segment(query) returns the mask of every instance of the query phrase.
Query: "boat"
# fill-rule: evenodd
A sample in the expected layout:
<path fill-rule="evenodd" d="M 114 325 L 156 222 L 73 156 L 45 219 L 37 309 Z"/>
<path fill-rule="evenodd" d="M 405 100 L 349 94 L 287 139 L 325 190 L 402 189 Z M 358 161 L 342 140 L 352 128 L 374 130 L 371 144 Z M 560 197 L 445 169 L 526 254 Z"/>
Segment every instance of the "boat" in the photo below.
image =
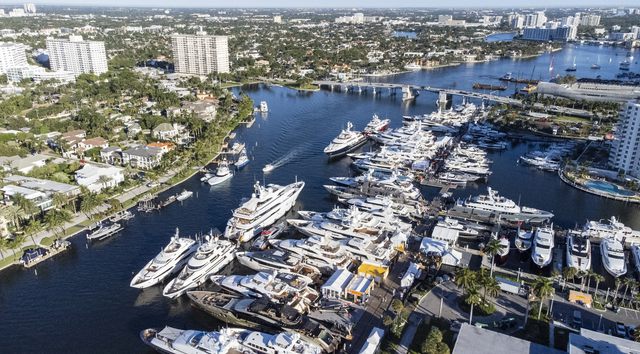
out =
<path fill-rule="evenodd" d="M 601 69 L 601 66 L 598 64 L 592 64 L 591 67 L 591 69 L 598 70 L 596 69 Z"/>
<path fill-rule="evenodd" d="M 363 145 L 367 142 L 367 136 L 361 132 L 353 131 L 351 129 L 354 125 L 350 122 L 347 123 L 347 128 L 342 130 L 340 134 L 335 138 L 332 141 L 324 150 L 324 153 L 332 157 L 338 157 L 343 156 L 352 151 Z"/>
<path fill-rule="evenodd" d="M 568 230 L 567 235 L 566 254 L 567 266 L 577 269 L 579 271 L 588 271 L 591 266 L 591 244 L 588 236 L 583 230 Z"/>
<path fill-rule="evenodd" d="M 621 62 L 619 66 L 619 70 L 625 71 L 629 71 L 630 69 L 630 64 L 631 64 L 629 60 L 627 59 L 625 59 L 625 60 Z"/>
<path fill-rule="evenodd" d="M 532 244 L 533 235 L 533 231 L 528 231 L 518 228 L 517 233 L 517 235 L 514 242 L 517 249 L 521 252 L 525 252 L 529 250 L 531 248 Z"/>
<path fill-rule="evenodd" d="M 285 329 L 299 334 L 306 340 L 319 346 L 327 352 L 333 352 L 341 340 L 333 334 L 329 329 L 315 320 L 305 315 L 300 311 L 286 304 L 279 303 L 265 297 L 261 298 L 253 298 L 206 291 L 190 291 L 188 295 L 194 306 L 217 318 L 227 324 L 238 325 L 267 332 Z"/>
<path fill-rule="evenodd" d="M 474 83 L 472 87 L 473 89 L 482 90 L 499 91 L 503 91 L 507 89 L 507 87 L 503 85 L 498 85 L 486 84 L 478 82 Z"/>
<path fill-rule="evenodd" d="M 182 192 L 176 195 L 176 200 L 179 201 L 183 201 L 189 198 L 193 195 L 193 192 L 188 190 L 183 190 Z"/>
<path fill-rule="evenodd" d="M 366 125 L 363 131 L 366 134 L 371 134 L 380 132 L 384 131 L 388 128 L 390 123 L 390 119 L 381 119 L 375 114 L 374 114 L 371 121 Z"/>
<path fill-rule="evenodd" d="M 249 200 L 243 200 L 241 206 L 234 210 L 232 217 L 227 224 L 225 232 L 225 236 L 230 239 L 236 239 L 240 242 L 247 242 L 259 234 L 265 228 L 269 227 L 288 212 L 295 204 L 297 199 L 305 184 L 304 182 L 297 182 L 284 186 L 273 184 L 262 186 L 257 180 L 254 186 L 254 192 Z"/>
<path fill-rule="evenodd" d="M 502 265 L 506 263 L 510 250 L 510 243 L 508 238 L 503 236 L 499 238 L 499 243 L 500 247 L 497 252 L 496 257 L 497 255 L 497 262 L 496 262 L 498 265 Z"/>
<path fill-rule="evenodd" d="M 600 251 L 602 259 L 602 264 L 609 274 L 616 278 L 617 278 L 627 273 L 627 269 L 623 246 L 621 242 L 614 238 L 607 238 L 600 241 Z"/>
<path fill-rule="evenodd" d="M 302 257 L 306 263 L 317 268 L 326 274 L 334 271 L 339 268 L 345 268 L 352 262 L 347 253 L 341 248 L 339 243 L 328 240 L 320 236 L 313 236 L 305 239 L 294 239 L 272 240 L 270 243 L 276 248 L 295 253 Z"/>
<path fill-rule="evenodd" d="M 410 63 L 409 63 L 404 66 L 404 69 L 410 71 L 418 71 L 422 69 L 421 65 L 418 64 L 414 62 Z"/>
<path fill-rule="evenodd" d="M 39 262 L 47 257 L 49 250 L 43 247 L 37 247 L 33 248 L 29 248 L 25 250 L 23 254 L 20 258 L 20 262 L 23 266 L 28 267 Z"/>
<path fill-rule="evenodd" d="M 151 328 L 141 331 L 140 336 L 145 344 L 160 352 L 174 354 L 255 354 L 259 353 L 272 354 L 322 354 L 321 348 L 302 339 L 298 333 L 280 332 L 276 334 L 271 334 L 237 328 L 222 328 L 218 331 L 209 332 L 193 330 L 182 330 L 167 326 L 161 330 Z"/>
<path fill-rule="evenodd" d="M 185 264 L 198 247 L 198 243 L 192 239 L 179 237 L 179 231 L 177 227 L 175 234 L 171 239 L 168 245 L 166 246 L 134 276 L 129 285 L 134 288 L 146 288 L 158 284 L 177 271 L 183 268 Z"/>
<path fill-rule="evenodd" d="M 252 244 L 252 249 L 257 250 L 265 250 L 270 246 L 269 241 L 274 239 L 278 237 L 286 228 L 286 222 L 282 222 L 267 229 L 263 229 L 258 237 L 254 241 Z"/>
<path fill-rule="evenodd" d="M 554 232 L 552 227 L 546 226 L 542 226 L 537 228 L 534 234 L 531 257 L 533 261 L 539 268 L 543 268 L 547 266 L 551 263 L 553 254 L 554 240 Z"/>
<path fill-rule="evenodd" d="M 259 108 L 261 113 L 267 113 L 269 111 L 267 102 L 265 101 L 261 101 L 260 104 L 260 108 Z"/>
<path fill-rule="evenodd" d="M 238 252 L 236 256 L 239 262 L 243 265 L 257 271 L 280 270 L 285 270 L 290 271 L 299 265 L 303 263 L 303 258 L 291 252 L 280 250 L 264 250 L 266 251 L 244 252 Z"/>
<path fill-rule="evenodd" d="M 207 235 L 204 242 L 200 244 L 193 256 L 191 256 L 176 278 L 172 279 L 163 290 L 163 295 L 170 298 L 175 298 L 185 293 L 186 291 L 196 287 L 206 282 L 209 276 L 218 272 L 233 260 L 235 255 L 236 245 L 229 241 L 225 240 L 213 235 Z"/>
<path fill-rule="evenodd" d="M 587 221 L 584 226 L 584 229 L 590 237 L 606 239 L 613 237 L 621 241 L 629 239 L 636 239 L 640 238 L 640 232 L 632 229 L 621 222 L 614 216 L 613 216 L 607 220 L 593 221 Z"/>
<path fill-rule="evenodd" d="M 109 218 L 109 221 L 113 222 L 117 222 L 122 220 L 126 221 L 131 219 L 135 216 L 134 215 L 133 213 L 127 210 L 123 210 L 123 211 L 118 212 Z"/>
<path fill-rule="evenodd" d="M 573 72 L 577 71 L 577 67 L 575 59 L 576 59 L 574 55 L 574 57 L 572 66 L 569 67 L 565 70 L 568 72 Z"/>
<path fill-rule="evenodd" d="M 208 184 L 213 186 L 214 185 L 220 184 L 232 178 L 233 174 L 230 169 L 227 160 L 222 160 L 219 164 L 214 175 L 207 181 Z"/>
<path fill-rule="evenodd" d="M 247 154 L 246 148 L 243 148 L 240 153 L 234 165 L 237 168 L 235 169 L 240 169 L 245 166 L 250 162 L 249 158 Z"/>
<path fill-rule="evenodd" d="M 276 167 L 272 164 L 267 164 L 262 168 L 264 169 L 262 169 L 264 173 L 267 173 L 273 171 L 275 168 Z"/>
<path fill-rule="evenodd" d="M 459 220 L 449 217 L 445 217 L 437 222 L 437 226 L 443 227 L 449 229 L 457 230 L 460 235 L 476 237 L 479 236 L 479 231 L 475 229 L 469 227 L 459 222 Z"/>
<path fill-rule="evenodd" d="M 452 210 L 464 213 L 472 213 L 478 215 L 490 217 L 500 217 L 504 220 L 515 222 L 542 223 L 549 220 L 553 217 L 553 213 L 534 208 L 520 206 L 513 201 L 498 194 L 499 193 L 488 186 L 486 195 L 479 195 L 474 197 L 470 197 L 464 201 L 458 200 Z"/>
<path fill-rule="evenodd" d="M 124 228 L 118 223 L 114 223 L 107 226 L 102 225 L 97 229 L 91 232 L 86 235 L 87 240 L 91 241 L 96 240 L 102 240 L 114 235 L 118 232 Z"/>

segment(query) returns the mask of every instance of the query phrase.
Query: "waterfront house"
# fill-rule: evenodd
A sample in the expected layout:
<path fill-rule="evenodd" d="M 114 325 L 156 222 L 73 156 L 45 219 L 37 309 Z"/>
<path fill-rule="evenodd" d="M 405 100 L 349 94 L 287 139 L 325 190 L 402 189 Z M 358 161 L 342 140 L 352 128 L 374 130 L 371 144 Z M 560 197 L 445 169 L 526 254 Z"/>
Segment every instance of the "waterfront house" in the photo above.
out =
<path fill-rule="evenodd" d="M 39 191 L 48 195 L 59 193 L 69 198 L 73 198 L 79 195 L 81 191 L 79 187 L 74 185 L 49 180 L 17 175 L 11 175 L 3 178 L 4 183 L 15 185 Z"/>
<path fill-rule="evenodd" d="M 201 100 L 194 102 L 188 102 L 184 103 L 183 108 L 184 111 L 191 112 L 195 114 L 199 118 L 206 122 L 210 122 L 214 120 L 217 114 L 216 107 L 216 102 L 209 100 Z"/>
<path fill-rule="evenodd" d="M 167 153 L 170 151 L 174 150 L 176 146 L 173 143 L 169 142 L 154 142 L 146 145 L 149 147 L 156 148 L 157 148 L 161 150 L 163 154 Z"/>
<path fill-rule="evenodd" d="M 95 148 L 104 148 L 108 147 L 108 141 L 105 139 L 101 137 L 93 137 L 95 138 L 86 139 L 79 142 L 78 143 L 78 149 L 83 149 L 83 152 L 84 151 Z"/>
<path fill-rule="evenodd" d="M 45 165 L 47 161 L 51 159 L 51 157 L 45 155 L 39 154 L 32 154 L 34 155 L 29 155 L 23 158 L 17 155 L 16 156 L 4 157 L 5 156 L 0 157 L 0 165 L 4 171 L 16 171 L 23 174 L 27 174 L 37 167 L 41 167 Z"/>
<path fill-rule="evenodd" d="M 122 151 L 122 163 L 125 165 L 129 165 L 134 168 L 147 169 L 151 169 L 156 167 L 160 164 L 162 157 L 164 154 L 161 149 L 154 147 L 145 146 L 141 145 Z"/>
<path fill-rule="evenodd" d="M 104 163 L 107 163 L 113 165 L 118 165 L 122 164 L 122 149 L 118 147 L 105 147 L 100 151 L 100 155 L 101 159 Z"/>
<path fill-rule="evenodd" d="M 479 327 L 466 323 L 462 323 L 461 327 L 456 339 L 452 354 L 466 354 L 470 353 L 479 354 L 510 354 L 514 353 L 525 354 L 560 354 L 565 352 L 547 346 L 535 343 L 491 330 Z M 581 352 L 570 352 L 568 353 L 579 353 Z M 622 353 L 617 351 L 614 353 Z"/>
<path fill-rule="evenodd" d="M 12 197 L 17 195 L 21 195 L 28 200 L 29 200 L 37 207 L 44 211 L 51 209 L 53 205 L 52 199 L 42 192 L 24 187 L 19 186 L 15 185 L 7 185 L 1 188 L 3 193 L 4 199 L 5 204 L 9 205 L 13 205 Z"/>
<path fill-rule="evenodd" d="M 75 172 L 75 177 L 76 181 L 79 185 L 87 187 L 92 192 L 100 192 L 102 189 L 114 187 L 123 182 L 124 178 L 123 170 L 124 169 L 112 166 L 100 166 L 91 164 L 87 164 Z"/>

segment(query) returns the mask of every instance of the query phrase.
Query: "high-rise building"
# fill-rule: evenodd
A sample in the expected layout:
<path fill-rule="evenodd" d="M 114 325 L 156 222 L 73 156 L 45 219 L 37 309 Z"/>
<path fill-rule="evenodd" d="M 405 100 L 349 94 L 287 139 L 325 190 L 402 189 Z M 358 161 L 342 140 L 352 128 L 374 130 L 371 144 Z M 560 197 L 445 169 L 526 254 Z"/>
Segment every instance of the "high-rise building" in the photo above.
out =
<path fill-rule="evenodd" d="M 104 42 L 83 40 L 82 36 L 71 35 L 68 39 L 60 39 L 48 38 L 46 41 L 46 46 L 49 53 L 49 60 L 51 69 L 55 71 L 69 71 L 77 74 L 88 73 L 100 74 L 108 71 L 106 54 Z"/>
<path fill-rule="evenodd" d="M 33 3 L 25 3 L 23 6 L 24 12 L 28 14 L 35 14 L 36 12 L 36 5 Z"/>
<path fill-rule="evenodd" d="M 273 18 L 273 22 L 279 24 L 283 23 L 282 22 L 282 16 L 280 15 L 275 15 Z"/>
<path fill-rule="evenodd" d="M 616 170 L 621 171 L 635 177 L 640 177 L 640 156 L 638 152 L 640 145 L 640 99 L 634 101 L 630 101 L 621 109 L 616 129 L 615 138 L 612 144 L 609 159 L 610 166 Z"/>
<path fill-rule="evenodd" d="M 599 26 L 601 17 L 600 15 L 587 14 L 582 16 L 580 21 L 580 25 L 585 26 L 594 27 Z"/>
<path fill-rule="evenodd" d="M 571 41 L 576 39 L 577 33 L 577 26 L 558 26 L 558 23 L 553 22 L 548 24 L 542 28 L 525 28 L 523 31 L 523 35 L 522 39 L 526 40 L 539 41 Z"/>
<path fill-rule="evenodd" d="M 541 27 L 547 20 L 547 18 L 544 11 L 537 11 L 537 12 L 530 14 L 525 15 L 524 23 L 524 27 Z"/>
<path fill-rule="evenodd" d="M 8 69 L 12 68 L 25 66 L 28 64 L 24 45 L 17 43 L 11 43 L 7 42 L 5 43 L 0 43 L 0 74 L 6 74 Z"/>
<path fill-rule="evenodd" d="M 173 56 L 174 57 L 175 71 L 179 73 L 202 75 L 206 75 L 212 73 L 226 73 L 230 72 L 229 65 L 228 36 L 210 36 L 203 32 L 194 35 L 175 34 L 171 36 Z"/>

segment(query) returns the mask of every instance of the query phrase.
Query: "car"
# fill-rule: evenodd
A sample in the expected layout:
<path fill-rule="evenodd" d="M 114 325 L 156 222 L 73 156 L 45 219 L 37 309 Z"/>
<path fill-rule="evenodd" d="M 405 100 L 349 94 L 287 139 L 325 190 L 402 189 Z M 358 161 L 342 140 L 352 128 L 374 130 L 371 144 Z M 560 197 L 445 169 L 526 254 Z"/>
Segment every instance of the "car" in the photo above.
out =
<path fill-rule="evenodd" d="M 623 338 L 626 337 L 627 333 L 626 325 L 625 324 L 621 322 L 617 322 L 614 330 L 614 334 L 615 336 Z"/>
<path fill-rule="evenodd" d="M 632 340 L 634 339 L 636 330 L 637 330 L 635 326 L 627 326 L 627 334 L 628 338 L 632 339 Z"/>
<path fill-rule="evenodd" d="M 574 310 L 573 314 L 573 318 L 571 323 L 571 327 L 575 329 L 580 329 L 582 326 L 582 319 L 581 312 L 578 310 Z"/>

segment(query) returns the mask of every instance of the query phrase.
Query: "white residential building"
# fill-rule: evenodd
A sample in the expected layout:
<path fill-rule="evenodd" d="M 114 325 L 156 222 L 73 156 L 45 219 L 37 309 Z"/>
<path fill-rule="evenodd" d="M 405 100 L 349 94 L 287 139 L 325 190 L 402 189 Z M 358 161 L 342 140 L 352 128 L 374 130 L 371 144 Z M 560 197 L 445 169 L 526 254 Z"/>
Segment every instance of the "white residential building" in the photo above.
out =
<path fill-rule="evenodd" d="M 534 13 L 526 15 L 524 21 L 524 27 L 540 27 L 544 25 L 547 21 L 547 18 L 544 11 L 539 11 Z"/>
<path fill-rule="evenodd" d="M 35 14 L 36 12 L 36 5 L 33 3 L 25 3 L 23 6 L 24 12 L 28 14 Z"/>
<path fill-rule="evenodd" d="M 13 43 L 7 42 L 5 43 L 0 43 L 0 74 L 6 74 L 8 69 L 18 67 L 25 66 L 28 64 L 24 45 L 17 43 Z"/>
<path fill-rule="evenodd" d="M 543 41 L 571 41 L 576 39 L 577 33 L 577 26 L 564 26 L 558 27 L 556 23 L 548 23 L 546 27 L 542 28 L 524 28 L 522 40 Z"/>
<path fill-rule="evenodd" d="M 588 15 L 583 15 L 580 20 L 580 25 L 585 26 L 594 27 L 599 26 L 601 18 L 601 16 L 599 15 L 587 14 Z"/>
<path fill-rule="evenodd" d="M 71 35 L 68 39 L 61 39 L 47 38 L 46 44 L 49 55 L 51 69 L 55 71 L 69 71 L 77 74 L 88 73 L 100 74 L 108 71 L 106 54 L 104 42 L 83 40 L 82 36 Z"/>
<path fill-rule="evenodd" d="M 75 172 L 75 177 L 76 181 L 79 185 L 87 187 L 92 192 L 98 192 L 106 188 L 114 187 L 123 182 L 124 178 L 123 169 L 114 166 L 104 167 L 90 164 L 86 164 L 80 169 Z"/>
<path fill-rule="evenodd" d="M 640 157 L 637 152 L 640 146 L 640 100 L 635 100 L 627 103 L 620 112 L 615 134 L 615 139 L 612 144 L 610 153 L 609 162 L 610 166 L 616 170 L 621 171 L 632 176 L 640 178 Z"/>
<path fill-rule="evenodd" d="M 175 67 L 175 72 L 180 73 L 202 75 L 207 75 L 211 73 L 227 73 L 230 71 L 229 64 L 228 36 L 210 36 L 203 32 L 201 32 L 196 35 L 175 34 L 171 36 L 172 48 Z"/>

